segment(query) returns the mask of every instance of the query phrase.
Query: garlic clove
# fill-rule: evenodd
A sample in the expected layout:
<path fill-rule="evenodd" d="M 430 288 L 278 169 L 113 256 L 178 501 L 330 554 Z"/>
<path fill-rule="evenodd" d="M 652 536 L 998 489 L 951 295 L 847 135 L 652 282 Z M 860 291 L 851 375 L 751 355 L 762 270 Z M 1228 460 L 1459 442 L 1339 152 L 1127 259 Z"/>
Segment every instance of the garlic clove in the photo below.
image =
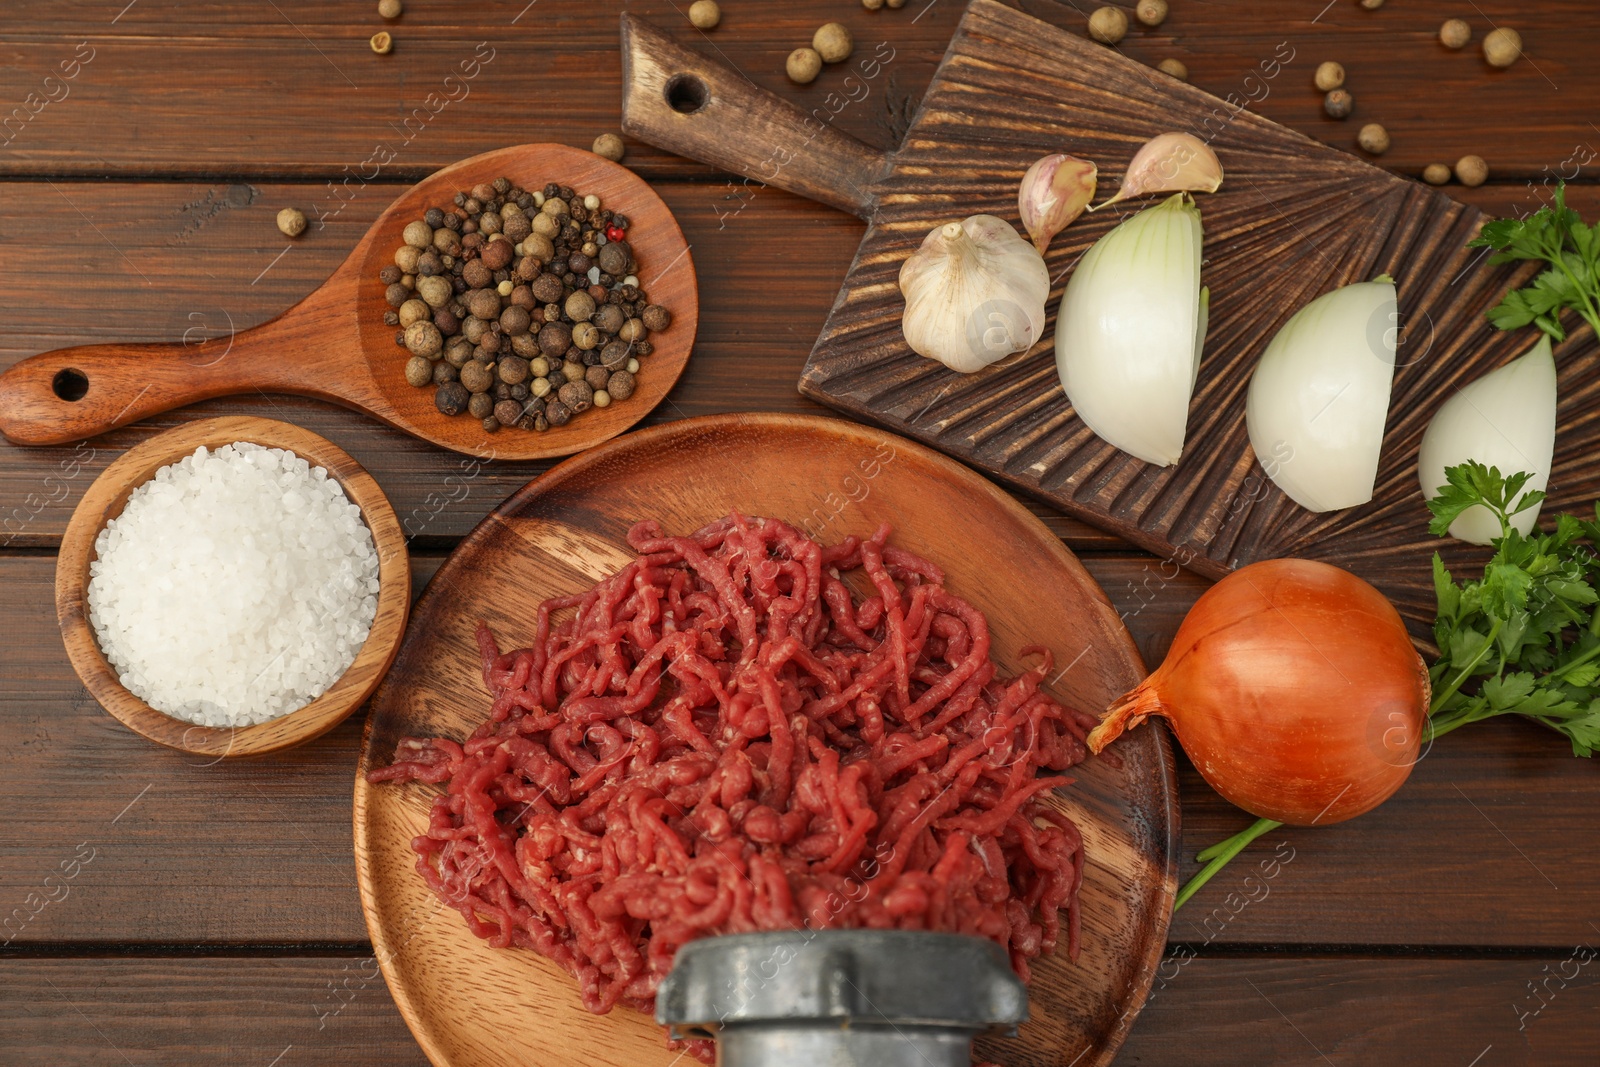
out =
<path fill-rule="evenodd" d="M 1208 144 L 1189 133 L 1165 133 L 1151 139 L 1135 155 L 1129 165 L 1116 195 L 1103 203 L 1087 208 L 1092 212 L 1123 200 L 1154 193 L 1179 192 L 1215 192 L 1224 181 L 1220 161 Z"/>
<path fill-rule="evenodd" d="M 1093 162 L 1061 153 L 1041 157 L 1030 167 L 1019 184 L 1018 205 L 1022 223 L 1040 254 L 1045 252 L 1053 236 L 1075 220 L 1088 206 L 1096 192 L 1097 168 Z"/>
<path fill-rule="evenodd" d="M 976 215 L 959 222 L 949 222 L 934 228 L 900 269 L 899 284 L 906 301 L 901 328 L 911 349 L 962 373 L 970 373 L 1031 346 L 1039 339 L 1045 327 L 1045 304 L 1051 280 L 1042 257 L 1006 220 L 990 215 Z"/>

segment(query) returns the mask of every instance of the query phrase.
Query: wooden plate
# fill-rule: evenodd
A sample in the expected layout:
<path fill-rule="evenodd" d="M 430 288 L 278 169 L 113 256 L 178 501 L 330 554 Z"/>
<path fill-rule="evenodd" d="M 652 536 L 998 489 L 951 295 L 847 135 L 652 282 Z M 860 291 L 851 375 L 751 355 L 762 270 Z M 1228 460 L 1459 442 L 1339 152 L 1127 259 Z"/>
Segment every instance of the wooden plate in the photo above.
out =
<path fill-rule="evenodd" d="M 343 450 L 318 435 L 286 422 L 232 415 L 186 424 L 157 435 L 126 452 L 101 473 L 76 507 L 63 536 L 55 578 L 56 611 L 69 659 L 84 686 L 105 709 L 133 731 L 164 745 L 197 754 L 224 757 L 259 755 L 287 748 L 320 736 L 348 717 L 374 689 L 398 651 L 411 597 L 409 562 L 401 529 L 393 508 L 373 478 Z M 95 540 L 106 524 L 119 515 L 132 491 L 152 478 L 157 470 L 192 454 L 199 447 L 215 448 L 242 441 L 288 450 L 329 472 L 360 509 L 379 555 L 379 605 L 367 639 L 344 674 L 315 701 L 276 719 L 247 727 L 213 728 L 185 722 L 156 710 L 123 687 L 99 646 L 87 617 L 86 593 Z"/>
<path fill-rule="evenodd" d="M 627 436 L 565 462 L 511 497 L 472 532 L 436 575 L 419 604 L 398 660 L 373 700 L 355 788 L 354 837 L 361 896 L 375 950 L 396 1002 L 424 1050 L 438 1067 L 481 1067 L 488 1064 L 667 1066 L 675 1061 L 653 1020 L 624 1008 L 600 1018 L 583 1011 L 573 979 L 529 950 L 495 950 L 469 933 L 459 915 L 437 903 L 416 873 L 409 841 L 423 830 L 436 786 L 368 786 L 364 772 L 390 760 L 401 735 L 466 736 L 488 713 L 472 631 L 481 617 L 509 648 L 530 639 L 535 607 L 543 598 L 587 587 L 630 560 L 624 533 L 637 519 L 658 518 L 669 532 L 687 532 L 732 510 L 787 519 L 830 541 L 892 521 L 896 542 L 944 566 L 951 589 L 988 613 L 998 662 L 1015 673 L 1019 648 L 1034 642 L 1051 646 L 1062 671 L 1052 687 L 1059 699 L 1097 711 L 1144 674 L 1134 644 L 1101 590 L 1057 538 L 1014 500 L 971 471 L 921 446 L 870 428 L 823 418 L 765 414 L 717 416 L 676 422 Z M 1062 954 L 1037 964 L 1029 1022 L 1018 1041 L 993 1040 L 986 1053 L 1008 1064 L 1108 1064 L 1145 998 L 1164 945 L 1174 891 L 1178 809 L 1171 750 L 1164 731 L 1146 728 L 1119 742 L 1120 769 L 1094 760 L 1075 770 L 1077 783 L 1056 797 L 1084 832 L 1088 862 L 1082 894 L 1082 954 L 1075 965 Z"/>

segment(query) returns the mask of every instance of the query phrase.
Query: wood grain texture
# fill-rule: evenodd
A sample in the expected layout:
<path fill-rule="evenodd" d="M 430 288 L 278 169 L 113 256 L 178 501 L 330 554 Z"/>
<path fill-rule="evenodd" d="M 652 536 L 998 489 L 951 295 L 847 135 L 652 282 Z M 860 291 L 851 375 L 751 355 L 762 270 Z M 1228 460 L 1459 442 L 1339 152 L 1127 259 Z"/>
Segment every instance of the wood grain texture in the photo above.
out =
<path fill-rule="evenodd" d="M 350 456 L 323 438 L 289 423 L 234 416 L 189 423 L 154 437 L 119 457 L 93 482 L 76 508 L 63 539 L 57 563 L 55 587 L 56 614 L 69 659 L 89 694 L 124 725 L 146 738 L 187 753 L 222 758 L 266 755 L 303 743 L 332 730 L 367 699 L 393 662 L 403 635 L 411 601 L 409 560 L 400 523 L 378 484 Z M 327 471 L 360 510 L 377 551 L 379 590 L 376 611 L 367 638 L 346 670 L 325 692 L 299 709 L 275 719 L 242 728 L 213 728 L 182 721 L 156 710 L 124 687 L 102 652 L 89 618 L 88 589 L 96 539 L 107 524 L 119 516 L 131 494 L 164 467 L 190 456 L 200 447 L 212 449 L 239 442 L 284 449 Z"/>
<path fill-rule="evenodd" d="M 1600 1007 L 1599 963 L 1579 965 L 1570 948 L 1543 956 L 1484 960 L 1225 958 L 1174 956 L 1162 973 L 1172 976 L 1149 1002 L 1116 1063 L 1200 1067 L 1308 1067 L 1312 1064 L 1418 1064 L 1465 1067 L 1480 1055 L 1479 1067 L 1589 1067 L 1593 1061 L 1592 1017 Z M 300 958 L 0 959 L 0 1029 L 9 1047 L 28 1050 L 32 1062 L 91 1067 L 177 1067 L 219 1062 L 282 1067 L 346 1067 L 350 1064 L 425 1067 L 429 1064 L 387 998 L 370 956 L 334 956 L 323 952 Z M 988 1050 L 1003 1063 L 1020 1066 L 1009 1041 L 995 1041 Z M 1529 991 L 1529 982 L 1539 984 L 1541 999 Z"/>
<path fill-rule="evenodd" d="M 1428 420 L 1455 387 L 1499 365 L 1531 344 L 1531 337 L 1494 332 L 1481 316 L 1518 272 L 1490 266 L 1465 246 L 1482 219 L 1436 190 L 1397 178 L 993 1 L 972 2 L 878 194 L 878 209 L 800 382 L 804 393 L 853 415 L 914 436 L 1175 562 L 1214 577 L 1256 559 L 1298 555 L 1336 563 L 1371 581 L 1393 600 L 1419 638 L 1425 635 L 1435 607 L 1429 559 L 1440 543 L 1428 534 L 1414 456 Z M 1156 468 L 1111 447 L 1079 420 L 1061 392 L 1053 356 L 1053 317 L 1033 350 L 971 375 L 957 375 L 909 350 L 900 330 L 899 266 L 935 224 L 982 211 L 1016 220 L 1015 185 L 1033 159 L 1065 140 L 1077 154 L 1103 161 L 1128 159 L 1147 138 L 1177 127 L 1210 141 L 1229 174 L 1221 192 L 1200 199 L 1207 235 L 1203 279 L 1211 288 L 1210 322 L 1182 460 L 1171 468 Z M 1301 509 L 1265 477 L 1246 436 L 1245 393 L 1260 351 L 1295 310 L 1334 287 L 1386 273 L 1398 280 L 1401 321 L 1375 327 L 1401 331 L 1391 411 L 1372 502 L 1319 516 Z M 1600 425 L 1585 414 L 1600 386 L 1592 339 L 1585 331 L 1562 346 L 1558 440 L 1549 508 L 1584 509 L 1600 492 L 1587 457 L 1600 443 Z M 1079 256 L 1119 221 L 1106 212 L 1080 221 L 1055 240 L 1047 260 L 1058 283 Z M 1449 546 L 1451 562 L 1474 557 L 1465 546 Z"/>
<path fill-rule="evenodd" d="M 398 43 L 392 56 L 373 56 L 366 39 L 380 25 L 370 12 L 341 5 L 160 4 L 142 0 L 120 17 L 95 0 L 46 5 L 11 4 L 0 15 L 0 99 L 9 113 L 86 40 L 96 56 L 69 85 L 71 95 L 45 107 L 0 149 L 0 174 L 30 176 L 240 176 L 257 180 L 288 174 L 338 182 L 345 167 L 358 170 L 380 140 L 399 150 L 384 172 L 413 180 L 463 157 L 524 141 L 555 140 L 586 148 L 597 133 L 616 128 L 620 78 L 613 5 L 545 0 L 523 15 L 527 0 L 487 0 L 471 5 L 413 4 L 391 29 Z M 1600 149 L 1600 135 L 1574 119 L 1574 102 L 1596 97 L 1600 76 L 1588 56 L 1587 0 L 1541 0 L 1536 15 L 1520 0 L 1416 0 L 1369 13 L 1351 3 L 1286 5 L 1272 0 L 1230 0 L 1226 5 L 1176 4 L 1160 29 L 1133 28 L 1117 50 L 1151 67 L 1167 56 L 1184 60 L 1195 84 L 1348 150 L 1362 121 L 1383 121 L 1396 136 L 1384 163 L 1415 176 L 1426 163 L 1479 151 L 1504 178 L 1521 180 L 1557 171 L 1580 141 Z M 784 57 L 830 17 L 849 25 L 862 52 L 885 40 L 899 51 L 887 83 L 837 115 L 838 127 L 881 148 L 897 144 L 961 13 L 951 0 L 867 13 L 839 3 L 725 4 L 722 26 L 705 36 L 688 26 L 682 0 L 630 0 L 626 8 L 665 27 L 683 45 L 720 53 L 759 85 L 827 115 L 850 92 L 850 64 L 828 69 L 810 86 L 794 86 L 783 74 Z M 1310 72 L 1325 57 L 1346 65 L 1357 113 L 1343 124 L 1323 117 Z M 1519 27 L 1530 59 L 1502 72 L 1486 67 L 1476 46 L 1491 23 Z M 709 168 L 635 142 L 629 161 L 648 177 L 714 177 Z M 1081 38 L 1093 5 L 1054 0 L 1015 0 L 1028 12 Z M 1433 38 L 1440 22 L 1462 16 L 1475 26 L 1475 45 L 1451 54 Z M 1263 94 L 1259 65 L 1284 40 L 1297 49 L 1297 57 Z M 403 124 L 432 94 L 452 102 L 423 126 Z"/>
<path fill-rule="evenodd" d="M 0 832 L 0 939 L 17 943 L 352 942 L 366 937 L 355 886 L 349 815 L 363 715 L 353 716 L 322 738 L 268 759 L 215 761 L 153 746 L 106 715 L 75 679 L 51 614 L 54 559 L 0 555 L 0 617 L 11 618 L 0 681 L 0 810 L 27 813 Z M 1597 766 L 1571 757 L 1560 739 L 1529 723 L 1492 721 L 1452 735 L 1423 760 L 1399 794 L 1374 814 L 1341 825 L 1265 839 L 1176 916 L 1173 940 L 1224 944 L 1561 946 L 1585 939 L 1585 919 L 1600 909 L 1600 854 L 1573 845 L 1587 838 Z M 1187 607 L 1208 583 L 1186 572 L 1174 578 L 1153 557 L 1126 554 L 1082 556 L 1085 567 L 1106 592 L 1149 663 L 1159 659 Z M 1194 853 L 1245 826 L 1250 818 L 1217 797 L 1179 755 L 1183 823 L 1179 878 L 1195 872 Z M 1242 880 L 1283 841 L 1297 853 L 1266 899 L 1223 924 L 1211 912 L 1235 910 Z M 71 884 L 70 897 L 32 914 L 25 902 L 81 841 L 100 854 Z M 413 557 L 413 586 L 420 589 L 443 560 L 436 555 Z"/>
<path fill-rule="evenodd" d="M 539 459 L 568 454 L 607 440 L 636 423 L 668 393 L 689 358 L 698 319 L 697 284 L 688 245 L 665 203 L 631 171 L 594 154 L 557 144 L 530 144 L 487 153 L 444 168 L 394 199 L 333 274 L 299 304 L 257 327 L 238 333 L 220 353 L 201 352 L 186 345 L 103 345 L 54 351 L 26 359 L 0 374 L 0 432 L 17 444 L 60 444 L 81 440 L 180 406 L 220 396 L 271 391 L 314 397 L 353 407 L 434 444 L 485 459 Z M 671 328 L 654 335 L 654 353 L 642 359 L 637 390 L 629 400 L 591 411 L 542 433 L 512 427 L 490 435 L 475 418 L 443 416 L 435 407 L 432 390 L 413 388 L 403 376 L 405 350 L 394 345 L 394 330 L 381 322 L 387 306 L 378 274 L 402 244 L 402 229 L 431 206 L 448 205 L 456 192 L 505 176 L 531 187 L 554 181 L 595 195 L 632 217 L 629 234 L 646 292 L 675 316 Z M 55 386 L 64 372 L 87 379 L 85 393 L 67 397 Z"/>
<path fill-rule="evenodd" d="M 1131 640 L 1082 566 L 1024 510 L 986 481 L 931 451 L 874 430 L 828 419 L 747 415 L 680 422 L 620 439 L 568 461 L 497 508 L 462 544 L 431 582 L 394 669 L 375 695 L 354 797 L 357 872 L 373 943 L 402 1013 L 438 1067 L 528 1057 L 550 1064 L 670 1064 L 657 1025 L 621 1008 L 600 1020 L 583 1012 L 572 981 L 555 965 L 530 952 L 495 952 L 477 941 L 453 912 L 435 900 L 417 874 L 410 842 L 426 825 L 433 788 L 366 784 L 364 771 L 389 762 L 402 735 L 466 737 L 487 712 L 472 632 L 482 619 L 508 648 L 526 643 L 534 607 L 545 598 L 583 590 L 631 560 L 624 537 L 631 524 L 648 516 L 672 532 L 689 532 L 734 510 L 808 524 L 827 541 L 894 522 L 896 543 L 945 567 L 948 587 L 987 615 L 1000 670 L 1015 674 L 1023 646 L 1046 641 L 1066 668 L 1050 685 L 1058 699 L 1081 706 L 1103 705 L 1143 673 Z M 1087 862 L 1081 894 L 1081 953 L 1075 964 L 1059 954 L 1036 962 L 1023 1044 L 1034 1061 L 1063 1054 L 1084 1064 L 1108 1064 L 1127 1032 L 1158 959 L 1173 890 L 1171 845 L 1177 830 L 1166 737 L 1154 732 L 1131 736 L 1119 768 L 1094 759 L 1074 769 L 1075 783 L 1053 797 L 1081 827 Z M 831 501 L 860 487 L 855 504 Z M 522 1010 L 536 1004 L 537 1021 Z"/>

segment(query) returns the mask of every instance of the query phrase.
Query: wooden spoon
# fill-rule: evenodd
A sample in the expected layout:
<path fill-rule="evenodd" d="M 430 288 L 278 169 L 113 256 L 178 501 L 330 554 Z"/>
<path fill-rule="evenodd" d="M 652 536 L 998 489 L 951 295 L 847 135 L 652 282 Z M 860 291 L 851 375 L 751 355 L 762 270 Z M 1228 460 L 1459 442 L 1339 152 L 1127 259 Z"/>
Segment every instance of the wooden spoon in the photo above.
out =
<path fill-rule="evenodd" d="M 97 477 L 74 511 L 62 541 L 55 578 L 56 611 L 69 659 L 86 689 L 110 713 L 133 731 L 169 747 L 217 758 L 259 755 L 300 744 L 327 732 L 358 708 L 381 680 L 398 651 L 410 607 L 410 570 L 403 534 L 392 506 L 371 476 L 345 452 L 318 435 L 287 423 L 253 417 L 233 416 L 182 424 L 128 450 Z M 102 652 L 88 618 L 87 589 L 97 536 L 109 521 L 119 516 L 133 490 L 148 481 L 160 468 L 189 456 L 201 445 L 213 449 L 240 441 L 289 450 L 316 466 L 325 468 L 362 512 L 379 558 L 378 608 L 368 636 L 349 667 L 322 695 L 299 709 L 267 722 L 237 728 L 215 728 L 192 724 L 157 711 L 124 687 Z"/>
<path fill-rule="evenodd" d="M 221 354 L 180 344 L 107 344 L 55 350 L 23 360 L 0 376 L 0 433 L 16 444 L 47 445 L 80 440 L 177 407 L 220 396 L 260 391 L 306 395 L 354 408 L 434 444 L 487 459 L 537 459 L 579 452 L 627 430 L 665 397 L 685 366 L 695 336 L 698 316 L 697 282 L 687 243 L 666 204 L 634 172 L 586 151 L 559 144 L 529 144 L 489 152 L 446 167 L 411 188 L 385 210 L 342 264 L 319 288 L 278 317 L 234 336 Z M 409 353 L 394 343 L 395 328 L 383 325 L 385 287 L 378 275 L 402 243 L 401 230 L 431 206 L 449 207 L 456 192 L 504 175 L 533 189 L 552 181 L 600 197 L 604 205 L 629 216 L 629 239 L 641 268 L 641 288 L 674 316 L 670 328 L 650 337 L 654 352 L 642 360 L 633 397 L 577 415 L 566 426 L 542 432 L 510 428 L 491 435 L 470 415 L 446 417 L 435 409 L 433 388 L 410 387 L 402 372 Z"/>

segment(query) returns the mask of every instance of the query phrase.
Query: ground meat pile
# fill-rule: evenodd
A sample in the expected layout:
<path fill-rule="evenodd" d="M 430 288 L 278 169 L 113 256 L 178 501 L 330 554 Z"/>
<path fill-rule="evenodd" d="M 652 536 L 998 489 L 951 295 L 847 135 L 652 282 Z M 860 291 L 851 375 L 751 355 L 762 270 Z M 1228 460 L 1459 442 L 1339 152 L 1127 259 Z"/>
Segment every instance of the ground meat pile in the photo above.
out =
<path fill-rule="evenodd" d="M 825 547 L 784 522 L 732 516 L 687 537 L 666 537 L 655 522 L 640 522 L 628 535 L 638 559 L 585 592 L 540 604 L 530 647 L 502 654 L 485 626 L 478 629 L 485 683 L 494 698 L 488 720 L 466 740 L 404 738 L 392 766 L 370 772 L 369 781 L 445 783 L 426 832 L 412 843 L 429 887 L 459 910 L 475 933 L 498 946 L 529 946 L 576 976 L 586 1008 L 603 1013 L 619 1002 L 647 1011 L 681 944 L 706 935 L 804 927 L 922 928 L 984 936 L 1002 944 L 1024 980 L 1029 960 L 1056 947 L 1065 910 L 1069 951 L 1075 956 L 1082 843 L 1074 824 L 1039 795 L 1071 780 L 1055 774 L 1086 758 L 1083 738 L 1096 719 L 1060 706 L 1038 690 L 1050 659 L 1013 681 L 997 677 L 985 615 L 944 589 L 939 567 L 887 543 L 890 529 Z M 857 602 L 841 575 L 858 570 L 871 594 Z"/>

